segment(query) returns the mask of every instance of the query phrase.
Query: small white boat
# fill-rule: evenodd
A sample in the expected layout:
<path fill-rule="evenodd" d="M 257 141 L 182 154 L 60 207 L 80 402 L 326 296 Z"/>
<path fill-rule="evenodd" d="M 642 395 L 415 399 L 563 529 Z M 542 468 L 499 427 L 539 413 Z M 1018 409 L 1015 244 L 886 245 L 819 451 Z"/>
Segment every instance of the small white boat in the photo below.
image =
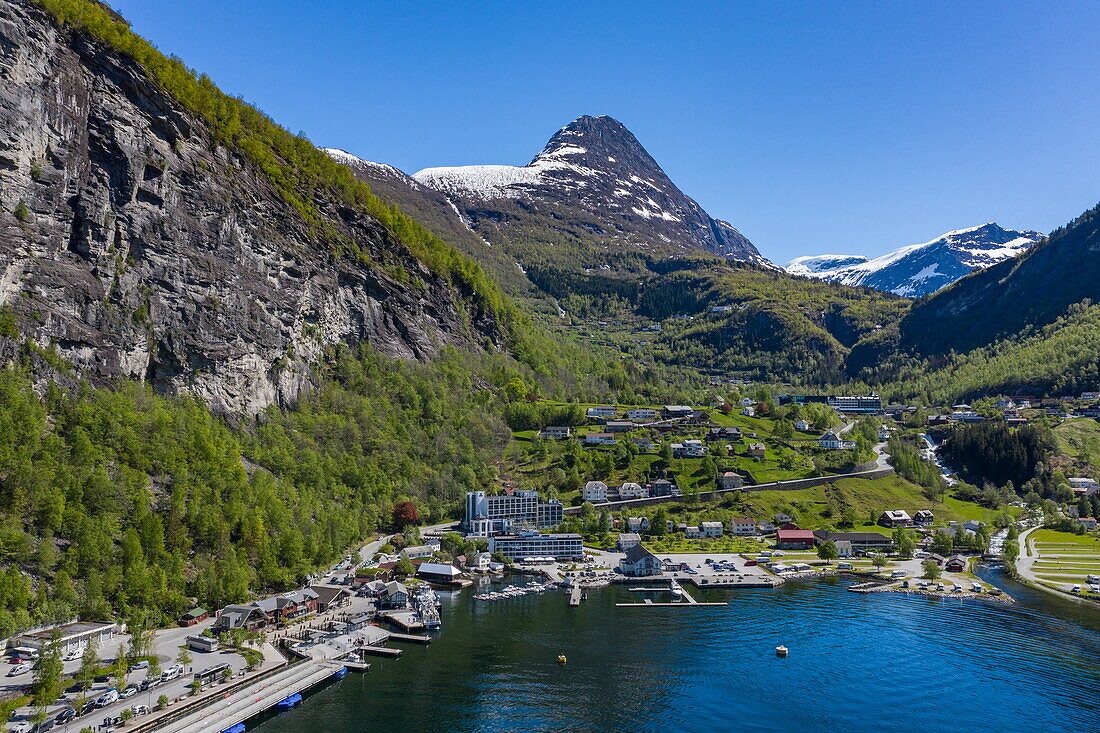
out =
<path fill-rule="evenodd" d="M 787 657 L 789 652 L 788 648 L 783 645 L 778 645 L 775 649 L 777 657 L 783 658 Z"/>

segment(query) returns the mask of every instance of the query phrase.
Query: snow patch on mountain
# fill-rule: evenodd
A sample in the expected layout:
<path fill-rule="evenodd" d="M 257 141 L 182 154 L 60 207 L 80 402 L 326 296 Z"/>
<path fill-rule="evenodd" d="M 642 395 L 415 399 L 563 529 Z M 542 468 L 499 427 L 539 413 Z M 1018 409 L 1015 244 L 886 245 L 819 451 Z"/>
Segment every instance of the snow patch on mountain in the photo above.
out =
<path fill-rule="evenodd" d="M 867 257 L 859 255 L 827 255 L 805 256 L 796 258 L 787 263 L 784 269 L 792 274 L 804 276 L 813 276 L 817 274 L 836 270 L 840 268 L 864 263 L 868 261 Z"/>
<path fill-rule="evenodd" d="M 909 297 L 923 296 L 954 282 L 974 270 L 990 266 L 1020 253 L 1044 237 L 1040 232 L 1007 230 L 991 222 L 978 226 L 951 231 L 928 242 L 907 246 L 873 259 L 860 256 L 828 255 L 801 257 L 791 261 L 785 268 L 790 273 L 856 286 L 862 285 Z"/>

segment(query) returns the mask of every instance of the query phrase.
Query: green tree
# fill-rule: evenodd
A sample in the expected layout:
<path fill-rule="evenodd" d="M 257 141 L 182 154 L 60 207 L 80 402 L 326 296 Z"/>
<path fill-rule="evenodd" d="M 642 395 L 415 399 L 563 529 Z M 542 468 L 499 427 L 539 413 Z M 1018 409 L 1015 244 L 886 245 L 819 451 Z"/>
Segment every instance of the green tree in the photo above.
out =
<path fill-rule="evenodd" d="M 394 574 L 401 577 L 407 577 L 415 574 L 416 570 L 416 566 L 407 557 L 403 557 L 398 560 L 394 567 Z"/>
<path fill-rule="evenodd" d="M 942 530 L 937 530 L 932 539 L 931 548 L 932 552 L 938 554 L 946 556 L 952 552 L 953 546 L 952 537 Z"/>
<path fill-rule="evenodd" d="M 924 573 L 923 577 L 930 580 L 937 580 L 941 575 L 942 571 L 939 565 L 932 559 L 927 559 L 923 561 L 922 566 Z"/>
<path fill-rule="evenodd" d="M 901 557 L 908 559 L 912 558 L 916 549 L 916 543 L 911 534 L 904 529 L 899 527 L 895 531 L 892 538 L 895 546 L 896 546 Z"/>
<path fill-rule="evenodd" d="M 817 554 L 820 559 L 830 561 L 838 558 L 838 551 L 836 545 L 832 540 L 829 540 L 818 546 Z"/>
<path fill-rule="evenodd" d="M 63 688 L 62 684 L 63 664 L 61 658 L 57 633 L 55 633 L 43 648 L 34 670 L 34 680 L 32 686 L 32 703 L 36 708 L 43 711 L 59 697 Z"/>
<path fill-rule="evenodd" d="M 874 554 L 871 559 L 872 564 L 876 569 L 880 569 L 884 567 L 888 562 L 886 556 L 882 554 Z"/>
<path fill-rule="evenodd" d="M 96 675 L 100 660 L 98 654 L 98 645 L 95 639 L 90 639 L 86 645 L 83 652 L 79 669 L 76 677 L 86 686 L 90 685 Z"/>

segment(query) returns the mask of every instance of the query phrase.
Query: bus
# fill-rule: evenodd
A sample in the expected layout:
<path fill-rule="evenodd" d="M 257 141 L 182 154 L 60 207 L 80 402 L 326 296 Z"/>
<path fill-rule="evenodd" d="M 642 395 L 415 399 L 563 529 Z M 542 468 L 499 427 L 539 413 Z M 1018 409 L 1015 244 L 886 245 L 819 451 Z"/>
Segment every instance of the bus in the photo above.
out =
<path fill-rule="evenodd" d="M 204 686 L 212 683 L 221 680 L 226 670 L 231 670 L 230 664 L 222 663 L 194 673 L 194 679 Z"/>

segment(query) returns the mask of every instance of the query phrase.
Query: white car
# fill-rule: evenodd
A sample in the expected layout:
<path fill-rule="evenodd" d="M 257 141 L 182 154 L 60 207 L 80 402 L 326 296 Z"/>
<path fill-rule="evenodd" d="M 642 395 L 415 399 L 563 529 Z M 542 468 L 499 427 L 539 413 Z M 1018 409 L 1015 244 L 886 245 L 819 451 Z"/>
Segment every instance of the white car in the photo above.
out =
<path fill-rule="evenodd" d="M 118 691 L 114 689 L 110 689 L 99 697 L 95 702 L 96 707 L 101 708 L 114 703 L 118 701 L 120 698 Z"/>
<path fill-rule="evenodd" d="M 33 727 L 32 723 L 26 721 L 22 721 L 17 723 L 12 724 L 8 729 L 10 733 L 29 733 Z"/>
<path fill-rule="evenodd" d="M 15 676 L 23 674 L 30 671 L 34 668 L 32 663 L 25 662 L 16 665 L 9 670 L 6 676 Z"/>

